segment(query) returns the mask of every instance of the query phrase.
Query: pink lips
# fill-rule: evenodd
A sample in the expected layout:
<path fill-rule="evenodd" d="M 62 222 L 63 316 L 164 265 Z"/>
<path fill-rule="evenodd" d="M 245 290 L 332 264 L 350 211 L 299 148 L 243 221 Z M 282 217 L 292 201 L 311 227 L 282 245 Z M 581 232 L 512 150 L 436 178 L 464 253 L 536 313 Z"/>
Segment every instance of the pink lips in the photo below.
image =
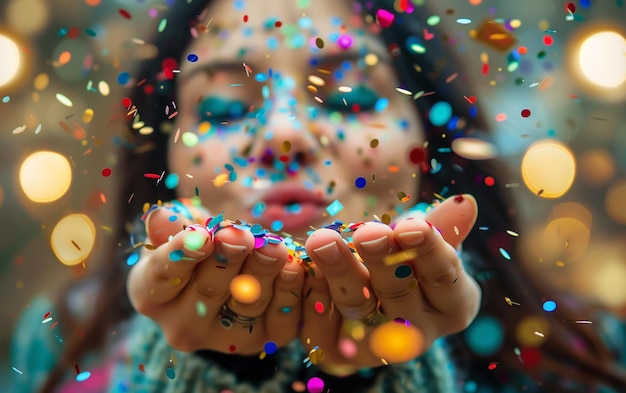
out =
<path fill-rule="evenodd" d="M 264 227 L 270 229 L 272 224 L 277 221 L 281 221 L 283 225 L 283 230 L 288 231 L 302 229 L 306 229 L 316 221 L 321 218 L 325 208 L 329 203 L 316 193 L 299 185 L 291 184 L 282 184 L 271 188 L 266 193 L 262 199 L 266 206 L 258 221 Z"/>

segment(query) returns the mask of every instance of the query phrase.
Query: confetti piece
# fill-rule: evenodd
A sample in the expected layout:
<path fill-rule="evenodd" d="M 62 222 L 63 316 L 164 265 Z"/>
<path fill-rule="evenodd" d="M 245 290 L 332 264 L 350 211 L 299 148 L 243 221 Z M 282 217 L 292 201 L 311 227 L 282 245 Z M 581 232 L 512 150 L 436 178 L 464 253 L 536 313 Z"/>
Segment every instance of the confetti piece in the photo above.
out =
<path fill-rule="evenodd" d="M 64 95 L 60 93 L 56 93 L 56 99 L 63 105 L 69 107 L 73 107 L 73 103 L 69 98 Z"/>
<path fill-rule="evenodd" d="M 504 249 L 503 248 L 499 248 L 499 251 L 500 253 L 505 259 L 510 260 L 511 260 L 511 257 L 509 253 Z"/>
<path fill-rule="evenodd" d="M 551 300 L 547 300 L 549 301 L 545 301 L 542 306 L 543 310 L 547 312 L 552 312 L 556 310 L 557 306 L 556 302 L 555 302 Z"/>
<path fill-rule="evenodd" d="M 123 17 L 130 20 L 131 19 L 131 15 L 127 10 L 120 8 L 119 10 L 118 8 L 118 13 Z"/>
<path fill-rule="evenodd" d="M 344 207 L 339 200 L 334 200 L 333 202 L 329 204 L 326 208 L 326 210 L 331 217 L 334 216 L 340 212 Z"/>
<path fill-rule="evenodd" d="M 501 24 L 492 20 L 488 20 L 481 24 L 476 31 L 475 39 L 484 44 L 492 48 L 502 51 L 509 51 L 518 40 Z"/>
<path fill-rule="evenodd" d="M 76 377 L 76 381 L 79 382 L 83 382 L 87 380 L 91 375 L 92 374 L 88 371 L 81 371 Z"/>
<path fill-rule="evenodd" d="M 376 13 L 376 21 L 381 27 L 386 28 L 390 26 L 391 26 L 394 21 L 395 17 L 392 13 L 388 11 L 383 9 L 379 9 Z"/>

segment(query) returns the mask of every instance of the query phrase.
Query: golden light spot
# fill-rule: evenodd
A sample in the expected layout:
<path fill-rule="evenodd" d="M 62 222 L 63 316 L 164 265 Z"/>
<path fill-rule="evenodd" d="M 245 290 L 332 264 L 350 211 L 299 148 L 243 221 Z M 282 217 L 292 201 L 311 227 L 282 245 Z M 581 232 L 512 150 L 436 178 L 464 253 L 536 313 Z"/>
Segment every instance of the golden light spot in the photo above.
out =
<path fill-rule="evenodd" d="M 66 157 L 58 153 L 51 151 L 39 151 L 28 156 L 23 162 L 20 168 L 19 175 L 21 188 L 29 199 L 37 203 L 45 203 L 54 201 L 60 198 L 66 193 L 70 186 L 72 179 L 72 171 L 69 162 Z"/>
<path fill-rule="evenodd" d="M 72 266 L 79 264 L 85 261 L 90 254 L 95 243 L 96 234 L 94 225 L 89 217 L 83 214 L 71 214 L 64 217 L 57 223 L 53 229 L 50 240 L 52 249 L 58 260 L 65 265 Z"/>
<path fill-rule="evenodd" d="M 530 347 L 537 347 L 544 343 L 549 336 L 549 324 L 543 317 L 533 315 L 523 318 L 516 328 L 516 337 L 521 346 Z"/>
<path fill-rule="evenodd" d="M 230 283 L 230 292 L 234 299 L 240 302 L 248 304 L 257 301 L 261 294 L 261 284 L 257 278 L 248 274 L 240 274 L 232 279 Z"/>
<path fill-rule="evenodd" d="M 593 34 L 587 37 L 580 46 L 578 54 L 578 59 L 582 73 L 590 82 L 596 85 L 607 88 L 614 88 L 623 84 L 626 80 L 626 39 L 619 33 L 612 31 L 601 31 Z"/>
<path fill-rule="evenodd" d="M 607 150 L 599 148 L 595 148 L 587 150 L 580 155 L 579 162 L 579 170 L 581 175 L 588 184 L 595 185 L 603 185 L 612 179 L 615 174 L 615 162 L 613 157 Z"/>
<path fill-rule="evenodd" d="M 374 355 L 390 363 L 399 363 L 408 361 L 417 357 L 424 350 L 424 340 L 423 333 L 414 326 L 393 321 L 388 321 L 376 327 L 372 332 L 369 339 L 369 343 L 370 349 Z"/>
<path fill-rule="evenodd" d="M 626 178 L 612 185 L 606 193 L 605 202 L 605 209 L 609 217 L 614 221 L 621 224 L 626 224 Z"/>
<path fill-rule="evenodd" d="M 522 160 L 521 167 L 521 171 L 524 182 L 528 189 L 536 195 L 546 198 L 558 198 L 565 194 L 570 188 L 574 180 L 576 172 L 576 164 L 574 156 L 567 146 L 555 140 L 543 140 L 535 143 L 528 148 Z"/>

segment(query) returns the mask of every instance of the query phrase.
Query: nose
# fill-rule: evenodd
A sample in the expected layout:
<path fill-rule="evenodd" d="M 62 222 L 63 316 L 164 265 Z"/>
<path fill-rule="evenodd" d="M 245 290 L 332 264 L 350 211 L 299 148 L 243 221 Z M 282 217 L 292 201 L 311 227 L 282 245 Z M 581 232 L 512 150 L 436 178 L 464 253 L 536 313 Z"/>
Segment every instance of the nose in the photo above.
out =
<path fill-rule="evenodd" d="M 288 94 L 284 91 L 277 94 L 265 103 L 265 116 L 261 123 L 262 127 L 258 136 L 257 148 L 254 154 L 264 166 L 279 169 L 286 169 L 290 172 L 294 172 L 303 167 L 312 165 L 317 159 L 320 145 L 315 135 L 315 123 L 304 101 L 295 98 L 293 91 Z"/>

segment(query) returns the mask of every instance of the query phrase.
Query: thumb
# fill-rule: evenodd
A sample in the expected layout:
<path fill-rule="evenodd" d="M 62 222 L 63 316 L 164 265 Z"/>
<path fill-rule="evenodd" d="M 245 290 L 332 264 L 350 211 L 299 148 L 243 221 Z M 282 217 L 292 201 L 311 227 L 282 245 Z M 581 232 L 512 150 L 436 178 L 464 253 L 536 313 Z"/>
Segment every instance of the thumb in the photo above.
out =
<path fill-rule="evenodd" d="M 426 215 L 425 219 L 439 230 L 446 241 L 455 248 L 458 248 L 468 235 L 476 222 L 478 211 L 478 206 L 474 197 L 468 194 L 460 194 L 449 198 L 435 207 Z"/>
<path fill-rule="evenodd" d="M 191 206 L 188 201 L 182 200 L 174 200 L 167 202 L 160 206 L 153 207 L 146 215 L 144 219 L 146 232 L 149 239 L 153 246 L 157 247 L 165 243 L 173 236 L 182 231 L 185 227 L 195 223 L 204 224 L 209 217 L 208 210 L 198 206 Z"/>

